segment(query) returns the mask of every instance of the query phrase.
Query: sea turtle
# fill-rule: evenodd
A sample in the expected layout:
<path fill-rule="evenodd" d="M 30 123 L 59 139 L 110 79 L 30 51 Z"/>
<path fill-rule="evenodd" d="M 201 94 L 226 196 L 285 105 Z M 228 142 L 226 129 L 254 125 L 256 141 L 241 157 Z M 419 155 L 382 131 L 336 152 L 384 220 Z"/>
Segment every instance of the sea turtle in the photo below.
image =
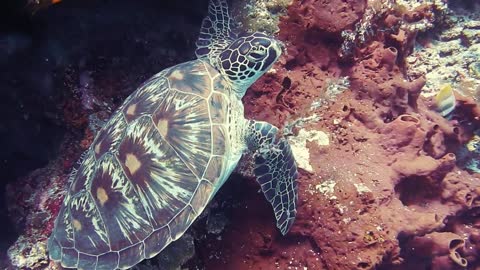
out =
<path fill-rule="evenodd" d="M 62 267 L 84 269 L 123 269 L 131 267 L 146 258 L 151 258 L 182 235 L 203 210 L 234 169 L 243 153 L 248 149 L 253 153 L 254 172 L 264 194 L 273 207 L 279 230 L 284 234 L 288 233 L 296 214 L 297 186 L 297 170 L 295 161 L 287 141 L 274 126 L 266 122 L 245 119 L 241 99 L 249 86 L 272 66 L 282 52 L 282 46 L 280 42 L 262 33 L 254 33 L 237 36 L 230 30 L 231 21 L 225 0 L 212 0 L 209 5 L 209 15 L 204 19 L 197 43 L 197 59 L 168 68 L 155 75 L 144 83 L 126 99 L 97 134 L 92 144 L 85 154 L 78 170 L 71 178 L 71 183 L 60 210 L 52 233 L 48 241 L 49 256 L 52 260 L 61 262 Z"/>

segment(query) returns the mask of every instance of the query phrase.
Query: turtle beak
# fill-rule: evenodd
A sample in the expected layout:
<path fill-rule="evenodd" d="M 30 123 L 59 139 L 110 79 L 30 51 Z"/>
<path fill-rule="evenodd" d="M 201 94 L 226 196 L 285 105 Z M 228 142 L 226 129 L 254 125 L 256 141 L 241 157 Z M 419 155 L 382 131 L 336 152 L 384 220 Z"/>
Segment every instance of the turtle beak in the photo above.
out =
<path fill-rule="evenodd" d="M 284 43 L 278 40 L 276 40 L 279 46 L 282 53 L 284 53 L 286 51 L 286 47 Z"/>
<path fill-rule="evenodd" d="M 278 59 L 281 55 L 284 47 L 282 43 L 280 41 L 273 39 L 270 40 L 270 45 L 269 45 L 267 57 L 261 62 L 263 62 L 261 70 L 264 72 L 270 68 Z"/>
<path fill-rule="evenodd" d="M 272 46 L 273 48 L 276 52 L 277 56 L 280 56 L 284 51 L 285 53 L 285 48 L 286 50 L 284 43 L 280 41 L 275 39 L 274 41 L 273 39 Z"/>

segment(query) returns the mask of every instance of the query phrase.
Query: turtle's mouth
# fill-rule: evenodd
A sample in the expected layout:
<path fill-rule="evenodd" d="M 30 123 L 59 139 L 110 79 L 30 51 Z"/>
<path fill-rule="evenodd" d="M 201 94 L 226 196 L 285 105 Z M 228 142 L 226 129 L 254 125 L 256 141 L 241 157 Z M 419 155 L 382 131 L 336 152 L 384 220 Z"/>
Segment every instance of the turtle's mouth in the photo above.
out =
<path fill-rule="evenodd" d="M 285 48 L 285 47 L 282 42 L 274 39 L 272 41 L 271 39 L 271 44 L 268 49 L 268 55 L 264 62 L 263 66 L 261 70 L 264 72 L 269 69 L 270 69 L 272 65 L 276 62 L 282 53 Z"/>
<path fill-rule="evenodd" d="M 286 52 L 286 48 L 285 44 L 281 41 L 277 40 L 275 40 L 274 45 L 275 47 L 275 45 L 279 47 L 279 52 L 278 50 L 279 54 Z"/>
<path fill-rule="evenodd" d="M 278 40 L 274 39 L 273 41 L 272 39 L 272 47 L 275 51 L 278 56 L 280 56 L 284 51 L 285 53 L 286 48 L 284 43 Z"/>

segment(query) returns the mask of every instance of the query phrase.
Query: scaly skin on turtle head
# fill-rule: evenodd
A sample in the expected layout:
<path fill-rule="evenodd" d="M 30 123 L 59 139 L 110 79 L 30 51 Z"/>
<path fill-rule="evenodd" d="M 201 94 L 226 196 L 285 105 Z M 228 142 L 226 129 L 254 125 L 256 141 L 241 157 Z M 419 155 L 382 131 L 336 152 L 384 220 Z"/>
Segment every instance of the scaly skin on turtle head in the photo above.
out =
<path fill-rule="evenodd" d="M 208 16 L 203 20 L 202 25 L 198 39 L 196 43 L 197 47 L 195 53 L 198 58 L 208 62 L 213 66 L 230 82 L 233 89 L 238 97 L 242 98 L 249 86 L 255 82 L 258 78 L 268 71 L 281 55 L 283 46 L 281 42 L 263 33 L 257 32 L 238 35 L 232 30 L 232 20 L 228 12 L 228 6 L 225 0 L 210 0 Z"/>
<path fill-rule="evenodd" d="M 239 98 L 243 97 L 248 87 L 267 71 L 268 71 L 281 55 L 283 46 L 280 42 L 271 37 L 259 32 L 244 35 L 239 37 L 234 41 L 219 54 L 215 62 L 217 68 L 232 84 L 234 90 Z"/>

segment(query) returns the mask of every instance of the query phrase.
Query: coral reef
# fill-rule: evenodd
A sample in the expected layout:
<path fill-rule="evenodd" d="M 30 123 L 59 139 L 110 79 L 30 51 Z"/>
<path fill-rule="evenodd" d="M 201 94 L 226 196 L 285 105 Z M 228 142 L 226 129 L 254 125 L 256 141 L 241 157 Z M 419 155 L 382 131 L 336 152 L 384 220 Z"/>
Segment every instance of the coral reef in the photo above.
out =
<path fill-rule="evenodd" d="M 480 173 L 480 138 L 476 133 L 464 146 L 460 147 L 457 151 L 457 155 L 458 165 L 462 168 L 472 171 L 476 173 Z"/>
<path fill-rule="evenodd" d="M 472 202 L 478 200 L 480 185 L 477 175 L 468 173 L 457 166 L 455 151 L 470 139 L 473 113 L 464 113 L 462 121 L 445 119 L 431 108 L 431 101 L 421 95 L 428 80 L 423 73 L 405 75 L 409 69 L 404 58 L 413 51 L 418 32 L 444 25 L 440 19 L 448 12 L 445 3 L 441 2 L 409 7 L 405 5 L 385 9 L 385 13 L 372 23 L 377 28 L 360 43 L 354 42 L 351 64 L 344 64 L 344 56 L 337 53 L 342 41 L 342 32 L 348 30 L 355 32 L 355 21 L 342 23 L 342 19 L 357 15 L 357 19 L 366 18 L 371 2 L 361 7 L 358 15 L 352 7 L 348 14 L 336 13 L 339 29 L 329 27 L 328 18 L 300 15 L 311 9 L 299 1 L 289 7 L 288 17 L 281 20 L 279 37 L 287 44 L 287 53 L 274 71 L 260 79 L 250 90 L 244 99 L 248 116 L 276 123 L 292 135 L 290 139 L 297 157 L 303 171 L 300 180 L 300 208 L 296 222 L 288 239 L 281 238 L 277 232 L 257 221 L 245 221 L 241 218 L 232 217 L 232 225 L 221 237 L 229 242 L 241 242 L 242 250 L 211 247 L 207 254 L 216 254 L 222 249 L 222 258 L 212 258 L 205 263 L 208 269 L 449 269 L 468 267 L 473 270 L 478 264 L 476 253 L 475 230 L 466 233 L 455 228 L 469 228 L 474 224 L 476 207 Z M 346 76 L 349 88 L 332 98 L 326 99 L 329 83 Z M 469 106 L 469 101 L 457 105 L 459 111 L 470 111 Z M 240 208 L 249 208 L 258 204 L 250 199 Z M 323 10 L 336 10 L 335 5 L 325 6 Z M 466 244 L 473 250 L 469 256 L 465 250 Z M 404 23 L 392 28 L 392 21 Z M 456 226 L 450 224 L 453 216 L 456 221 Z M 421 252 L 414 251 L 420 247 L 425 249 Z"/>
<path fill-rule="evenodd" d="M 444 19 L 441 31 L 435 31 L 431 34 L 420 37 L 416 44 L 414 52 L 405 59 L 408 66 L 406 70 L 408 76 L 417 76 L 421 74 L 425 75 L 427 82 L 425 86 L 422 90 L 422 94 L 426 96 L 430 96 L 436 93 L 444 83 L 451 83 L 454 89 L 458 92 L 464 95 L 473 97 L 478 101 L 478 92 L 480 89 L 480 81 L 478 61 L 480 57 L 480 15 L 476 12 L 471 12 L 470 8 L 465 6 L 461 6 L 449 11 Z M 472 9 L 476 10 L 480 9 L 478 2 Z"/>
<path fill-rule="evenodd" d="M 401 1 L 379 0 L 367 1 L 367 6 L 360 20 L 355 25 L 354 29 L 346 29 L 342 31 L 343 42 L 338 53 L 341 58 L 345 60 L 354 57 L 357 50 L 367 45 L 373 40 L 382 40 L 397 43 L 402 54 L 408 54 L 404 50 L 410 48 L 415 39 L 416 34 L 427 30 L 433 28 L 434 23 L 440 21 L 447 9 L 446 0 L 420 1 Z"/>
<path fill-rule="evenodd" d="M 287 7 L 291 4 L 292 0 L 272 0 L 268 1 L 258 0 L 249 0 L 245 1 L 236 1 L 232 3 L 232 13 L 234 18 L 234 22 L 237 24 L 238 30 L 247 31 L 260 31 L 272 35 L 278 32 L 279 30 L 278 24 L 281 16 L 285 15 Z"/>
<path fill-rule="evenodd" d="M 55 160 L 50 161 L 46 167 L 35 170 L 26 176 L 7 186 L 7 201 L 11 202 L 8 210 L 18 231 L 25 231 L 8 250 L 8 256 L 11 265 L 16 269 L 42 269 L 46 267 L 55 267 L 49 263 L 48 257 L 46 240 L 53 228 L 53 224 L 56 217 L 65 194 L 68 175 L 68 171 L 70 170 L 73 163 L 72 159 L 79 156 L 79 147 L 75 147 L 75 139 L 71 137 L 66 137 L 60 148 L 62 154 L 58 156 Z"/>

